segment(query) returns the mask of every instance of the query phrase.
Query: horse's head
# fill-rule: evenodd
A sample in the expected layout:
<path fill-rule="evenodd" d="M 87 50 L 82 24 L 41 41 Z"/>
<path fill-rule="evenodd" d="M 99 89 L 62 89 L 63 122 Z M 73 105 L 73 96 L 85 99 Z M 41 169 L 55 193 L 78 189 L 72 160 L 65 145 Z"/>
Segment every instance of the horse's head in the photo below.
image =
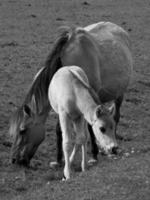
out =
<path fill-rule="evenodd" d="M 115 110 L 115 106 L 114 104 L 109 108 L 107 108 L 101 105 L 97 107 L 94 113 L 94 119 L 92 127 L 98 144 L 105 152 L 106 153 L 112 153 L 116 151 L 118 145 L 115 137 L 115 123 L 114 118 Z"/>
<path fill-rule="evenodd" d="M 35 115 L 27 105 L 24 105 L 15 112 L 11 120 L 10 125 L 10 135 L 13 136 L 13 143 L 11 151 L 11 157 L 12 163 L 27 165 L 29 165 L 30 161 L 37 149 L 40 144 L 43 140 L 45 135 L 45 132 L 44 123 L 42 123 L 40 117 Z"/>

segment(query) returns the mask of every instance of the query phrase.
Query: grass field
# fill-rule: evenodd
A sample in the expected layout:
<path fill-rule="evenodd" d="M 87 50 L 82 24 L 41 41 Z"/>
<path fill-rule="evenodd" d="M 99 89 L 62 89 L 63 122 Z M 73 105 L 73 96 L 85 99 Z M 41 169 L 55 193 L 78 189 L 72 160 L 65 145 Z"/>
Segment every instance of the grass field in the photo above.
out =
<path fill-rule="evenodd" d="M 57 199 L 64 200 L 148 200 L 150 199 L 150 4 L 149 0 L 62 0 L 0 0 L 0 200 L 53 200 Z M 73 173 L 72 179 L 66 182 L 61 182 L 63 168 L 55 169 L 50 169 L 49 162 L 55 160 L 56 155 L 55 126 L 57 117 L 54 113 L 50 113 L 46 126 L 47 130 L 46 139 L 38 150 L 31 163 L 31 168 L 27 169 L 10 165 L 10 153 L 11 139 L 8 134 L 9 120 L 11 114 L 15 108 L 15 105 L 19 106 L 23 100 L 34 76 L 39 69 L 43 66 L 47 56 L 52 48 L 59 26 L 69 24 L 75 24 L 80 26 L 84 26 L 99 21 L 111 21 L 123 27 L 130 34 L 132 43 L 132 49 L 134 61 L 134 74 L 132 83 L 127 91 L 121 111 L 121 119 L 118 130 L 119 134 L 130 139 L 119 143 L 124 153 L 114 159 L 99 155 L 99 161 L 97 165 L 88 168 L 84 174 L 80 170 L 79 155 L 72 169 Z"/>

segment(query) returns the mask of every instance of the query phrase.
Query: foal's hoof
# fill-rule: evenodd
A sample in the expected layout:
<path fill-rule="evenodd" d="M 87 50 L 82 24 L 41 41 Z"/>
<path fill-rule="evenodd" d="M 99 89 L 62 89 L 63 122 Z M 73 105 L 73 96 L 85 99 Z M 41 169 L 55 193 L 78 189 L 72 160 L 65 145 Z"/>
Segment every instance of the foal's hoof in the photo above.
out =
<path fill-rule="evenodd" d="M 88 165 L 93 166 L 91 165 L 95 165 L 98 161 L 97 159 L 92 158 L 88 161 Z"/>
<path fill-rule="evenodd" d="M 54 162 L 50 162 L 49 166 L 50 164 L 50 168 L 55 169 L 59 168 L 60 166 L 61 168 L 61 164 L 56 161 L 52 161 Z"/>

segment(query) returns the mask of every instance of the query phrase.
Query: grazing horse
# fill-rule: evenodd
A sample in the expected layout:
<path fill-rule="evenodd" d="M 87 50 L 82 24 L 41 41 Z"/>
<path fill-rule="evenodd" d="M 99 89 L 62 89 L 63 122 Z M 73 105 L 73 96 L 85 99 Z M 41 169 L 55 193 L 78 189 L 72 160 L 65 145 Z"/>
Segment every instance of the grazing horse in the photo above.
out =
<path fill-rule="evenodd" d="M 63 148 L 65 163 L 64 171 L 64 175 L 65 179 L 70 179 L 70 164 L 73 160 L 76 152 L 79 147 L 82 146 L 82 163 L 81 165 L 82 171 L 85 171 L 86 161 L 86 145 L 88 134 L 86 125 L 85 120 L 92 126 L 93 132 L 96 138 L 98 145 L 102 148 L 107 152 L 108 152 L 117 147 L 117 143 L 115 137 L 115 125 L 114 116 L 115 110 L 113 105 L 110 110 L 105 108 L 101 105 L 98 105 L 94 99 L 96 96 L 92 90 L 89 84 L 87 76 L 81 68 L 76 66 L 67 66 L 58 70 L 54 75 L 51 81 L 48 92 L 50 103 L 55 112 L 59 115 L 59 119 L 62 132 L 63 142 Z M 72 140 L 71 138 L 72 134 L 76 134 L 75 145 L 71 157 L 69 156 L 71 148 Z"/>
<path fill-rule="evenodd" d="M 120 112 L 120 108 L 123 98 L 123 96 L 126 90 L 132 75 L 132 57 L 130 49 L 131 46 L 128 33 L 120 27 L 115 24 L 108 22 L 98 22 L 100 23 L 90 25 L 84 28 L 65 28 L 56 41 L 51 52 L 46 61 L 45 67 L 40 70 L 36 76 L 22 104 L 15 112 L 12 117 L 10 124 L 10 134 L 13 136 L 14 140 L 12 147 L 12 161 L 15 163 L 29 163 L 37 148 L 44 138 L 45 132 L 44 125 L 50 109 L 50 105 L 48 97 L 48 90 L 50 82 L 55 72 L 63 66 L 71 66 L 73 65 L 80 66 L 88 77 L 89 83 L 96 95 L 100 104 L 114 100 L 116 107 L 116 112 L 114 117 L 116 124 L 119 122 Z M 56 129 L 58 150 L 57 155 L 57 162 L 61 164 L 62 156 L 62 136 L 60 127 L 58 122 Z M 91 126 L 89 126 L 90 134 L 93 147 L 92 151 L 94 159 L 97 159 L 98 150 L 92 130 Z"/>

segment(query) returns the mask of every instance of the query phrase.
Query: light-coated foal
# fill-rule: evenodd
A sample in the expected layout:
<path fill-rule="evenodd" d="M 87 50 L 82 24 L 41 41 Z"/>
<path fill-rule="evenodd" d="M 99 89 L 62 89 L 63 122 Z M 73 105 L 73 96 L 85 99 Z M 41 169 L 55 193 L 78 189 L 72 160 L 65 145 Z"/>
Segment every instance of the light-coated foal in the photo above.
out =
<path fill-rule="evenodd" d="M 88 135 L 87 122 L 92 125 L 93 131 L 95 135 L 98 145 L 102 148 L 107 152 L 112 151 L 113 148 L 116 148 L 117 144 L 115 137 L 115 125 L 113 117 L 115 112 L 115 108 L 116 107 L 112 106 L 108 109 L 103 106 L 96 103 L 96 97 L 94 92 L 90 86 L 88 80 L 87 76 L 81 68 L 77 66 L 67 66 L 58 70 L 54 75 L 51 81 L 48 92 L 49 99 L 52 107 L 59 116 L 59 118 L 63 136 L 63 148 L 65 163 L 64 171 L 64 175 L 65 179 L 70 179 L 70 165 L 74 159 L 76 153 L 81 145 L 82 151 L 82 160 L 81 165 L 82 171 L 85 171 L 86 161 L 86 146 Z M 75 135 L 75 141 L 73 150 L 71 155 L 70 155 L 72 144 L 72 135 Z"/>

